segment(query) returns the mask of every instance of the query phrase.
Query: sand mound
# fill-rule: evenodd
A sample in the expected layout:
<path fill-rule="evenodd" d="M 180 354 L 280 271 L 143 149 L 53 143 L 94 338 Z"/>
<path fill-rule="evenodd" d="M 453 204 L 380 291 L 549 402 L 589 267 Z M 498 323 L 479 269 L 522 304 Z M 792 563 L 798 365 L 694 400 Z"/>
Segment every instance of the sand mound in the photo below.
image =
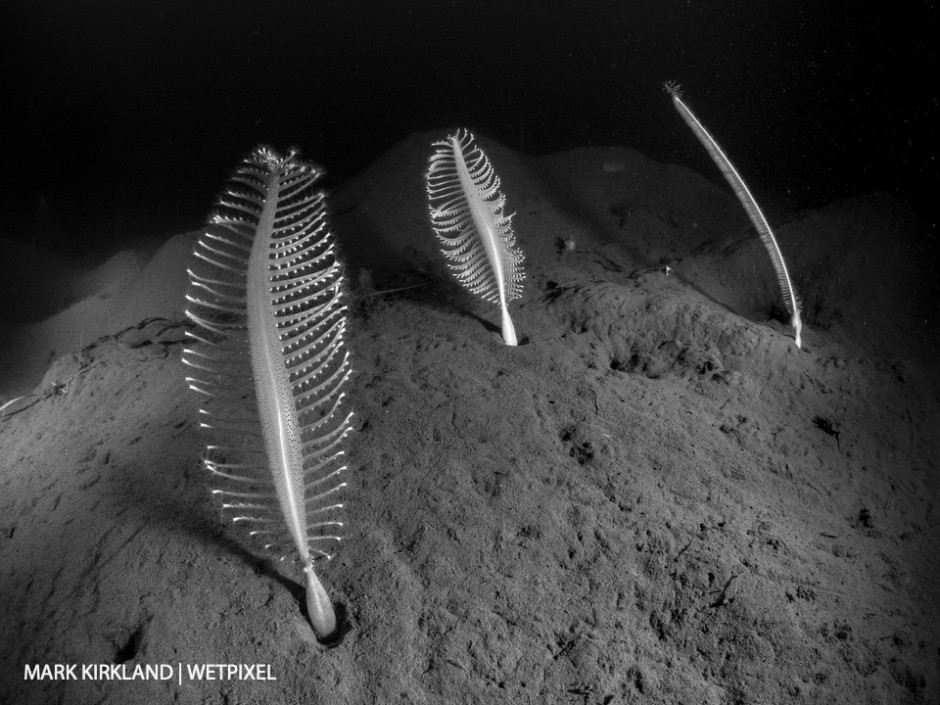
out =
<path fill-rule="evenodd" d="M 61 292 L 63 287 L 73 295 L 83 291 L 92 293 L 44 320 L 11 328 L 0 346 L 0 398 L 18 396 L 32 390 L 53 360 L 62 355 L 79 352 L 97 339 L 136 325 L 146 318 L 177 319 L 185 309 L 183 297 L 187 283 L 186 265 L 196 233 L 174 236 L 148 259 L 144 253 L 137 251 L 123 251 L 116 254 L 99 267 L 89 272 L 67 274 L 60 279 L 54 276 L 44 280 L 48 289 Z"/>

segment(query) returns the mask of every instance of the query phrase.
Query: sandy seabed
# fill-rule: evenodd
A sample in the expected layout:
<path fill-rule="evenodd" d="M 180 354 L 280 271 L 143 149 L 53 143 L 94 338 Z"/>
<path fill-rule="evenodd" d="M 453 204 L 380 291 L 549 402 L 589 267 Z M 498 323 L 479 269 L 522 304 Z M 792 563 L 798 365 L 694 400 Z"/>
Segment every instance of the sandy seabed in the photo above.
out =
<path fill-rule="evenodd" d="M 181 359 L 187 262 L 196 234 L 174 236 L 153 252 L 124 252 L 91 272 L 41 276 L 32 300 L 42 317 L 7 327 L 0 352 L 0 406 L 0 443 L 0 701 L 7 703 L 573 704 L 940 703 L 940 388 L 936 246 L 907 205 L 883 193 L 859 196 L 811 212 L 770 215 L 806 311 L 803 351 L 780 317 L 779 293 L 770 260 L 732 195 L 686 168 L 655 163 L 628 148 L 588 148 L 532 159 L 482 139 L 502 181 L 526 263 L 525 295 L 511 309 L 523 345 L 507 348 L 498 336 L 498 310 L 464 295 L 445 270 L 428 224 L 423 178 L 433 134 L 413 135 L 330 197 L 333 228 L 349 268 L 355 433 L 350 439 L 349 531 L 339 555 L 320 572 L 344 619 L 344 634 L 332 649 L 318 645 L 304 616 L 300 571 L 270 560 L 220 518 L 199 460 L 204 442 L 195 423 L 199 400 L 186 389 Z M 120 666 L 125 675 L 168 664 L 174 677 L 25 679 L 25 668 L 37 665 Z M 230 677 L 210 665 L 256 666 Z"/>

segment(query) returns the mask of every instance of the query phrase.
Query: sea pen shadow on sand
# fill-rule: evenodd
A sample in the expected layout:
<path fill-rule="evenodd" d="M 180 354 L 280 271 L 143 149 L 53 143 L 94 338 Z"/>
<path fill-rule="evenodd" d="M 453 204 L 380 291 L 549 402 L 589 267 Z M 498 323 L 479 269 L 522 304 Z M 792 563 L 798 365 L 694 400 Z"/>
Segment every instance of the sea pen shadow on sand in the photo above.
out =
<path fill-rule="evenodd" d="M 431 270 L 425 267 L 418 271 L 407 268 L 396 274 L 390 274 L 386 272 L 385 276 L 377 281 L 377 289 L 367 294 L 353 293 L 353 308 L 360 317 L 366 318 L 375 315 L 375 308 L 364 303 L 377 299 L 386 301 L 407 300 L 421 308 L 425 307 L 442 313 L 453 314 L 475 320 L 488 332 L 500 334 L 501 330 L 498 324 L 499 308 L 479 301 L 456 283 L 451 275 L 442 265 Z M 403 281 L 409 281 L 416 275 L 423 277 L 423 285 L 404 288 L 400 291 L 398 285 Z"/>
<path fill-rule="evenodd" d="M 140 482 L 117 483 L 114 490 L 101 498 L 113 503 L 117 516 L 129 510 L 138 513 L 141 521 L 147 527 L 162 526 L 167 530 L 181 535 L 198 546 L 214 546 L 223 554 L 234 556 L 254 573 L 274 581 L 287 591 L 307 618 L 304 587 L 273 559 L 252 550 L 250 538 L 224 524 L 219 517 L 218 508 L 210 496 L 211 480 L 198 462 L 197 454 L 191 463 L 180 463 L 158 470 L 152 463 Z M 339 631 L 338 638 L 327 646 L 336 646 L 349 630 L 347 607 L 338 601 L 336 606 Z M 168 481 L 168 477 L 182 478 L 182 485 Z"/>
<path fill-rule="evenodd" d="M 493 305 L 482 303 L 466 292 L 463 288 L 456 285 L 451 278 L 435 280 L 435 286 L 422 297 L 421 303 L 444 312 L 452 312 L 474 320 L 482 326 L 488 333 L 495 334 L 501 338 L 501 329 L 498 323 L 499 317 L 499 308 Z M 520 322 L 518 344 L 522 346 L 529 344 L 531 338 L 526 333 L 524 324 Z M 442 296 L 433 296 L 436 290 Z M 481 309 L 483 313 L 478 313 L 473 309 Z M 517 303 L 513 308 L 519 308 Z M 488 313 L 492 309 L 492 316 Z"/>
<path fill-rule="evenodd" d="M 148 409 L 145 426 L 126 425 L 104 443 L 96 461 L 101 480 L 83 489 L 86 502 L 95 507 L 95 525 L 101 534 L 136 526 L 135 536 L 143 529 L 141 540 L 161 542 L 181 560 L 189 560 L 181 552 L 189 545 L 212 561 L 230 555 L 255 573 L 275 581 L 289 593 L 305 612 L 304 587 L 291 573 L 289 566 L 281 566 L 264 555 L 259 545 L 255 551 L 250 537 L 221 521 L 218 504 L 211 496 L 211 478 L 201 465 L 200 457 L 205 441 L 195 423 L 197 400 L 185 390 L 183 383 L 184 370 L 180 363 L 168 361 L 146 377 L 138 393 Z M 116 342 L 110 342 L 96 349 L 95 354 L 108 367 L 126 354 Z M 136 349 L 135 358 L 158 357 L 176 358 L 178 345 L 161 350 Z M 332 645 L 339 643 L 348 630 L 346 606 L 337 605 L 340 636 Z"/>

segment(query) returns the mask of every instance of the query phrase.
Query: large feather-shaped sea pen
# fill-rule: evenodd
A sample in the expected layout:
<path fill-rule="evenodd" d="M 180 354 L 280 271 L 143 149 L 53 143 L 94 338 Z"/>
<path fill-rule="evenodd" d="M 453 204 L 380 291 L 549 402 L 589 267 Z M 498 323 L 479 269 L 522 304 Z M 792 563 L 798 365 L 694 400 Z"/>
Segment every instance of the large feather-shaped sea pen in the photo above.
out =
<path fill-rule="evenodd" d="M 508 302 L 521 296 L 524 273 L 522 266 L 524 255 L 516 243 L 510 222 L 512 215 L 504 215 L 505 197 L 500 191 L 500 181 L 485 154 L 476 144 L 472 134 L 466 130 L 459 130 L 444 140 L 433 143 L 434 150 L 426 177 L 431 222 L 449 267 L 460 283 L 472 293 L 500 306 L 502 318 L 502 336 L 507 345 L 517 345 L 517 336 L 507 308 Z"/>
<path fill-rule="evenodd" d="M 671 95 L 674 106 L 684 120 L 707 150 L 732 188 L 758 233 L 769 254 L 775 269 L 786 309 L 790 316 L 790 324 L 794 329 L 796 346 L 801 349 L 801 333 L 802 325 L 800 313 L 800 304 L 781 251 L 768 222 L 741 176 L 716 141 L 682 99 L 679 85 L 673 82 L 666 82 L 663 87 Z"/>
<path fill-rule="evenodd" d="M 343 441 L 351 429 L 344 388 L 351 371 L 345 343 L 346 321 L 342 274 L 327 225 L 323 194 L 313 188 L 321 172 L 292 153 L 282 157 L 267 147 L 259 147 L 240 164 L 224 191 L 210 225 L 196 245 L 190 279 L 187 316 L 197 325 L 182 359 L 192 370 L 188 386 L 205 397 L 199 424 L 214 436 L 203 461 L 218 483 L 213 492 L 221 499 L 222 509 L 233 521 L 248 524 L 251 533 L 282 560 L 290 555 L 304 566 L 308 614 L 318 638 L 326 642 L 337 629 L 334 607 L 313 566 L 317 559 L 330 559 L 341 538 L 344 482 Z"/>

